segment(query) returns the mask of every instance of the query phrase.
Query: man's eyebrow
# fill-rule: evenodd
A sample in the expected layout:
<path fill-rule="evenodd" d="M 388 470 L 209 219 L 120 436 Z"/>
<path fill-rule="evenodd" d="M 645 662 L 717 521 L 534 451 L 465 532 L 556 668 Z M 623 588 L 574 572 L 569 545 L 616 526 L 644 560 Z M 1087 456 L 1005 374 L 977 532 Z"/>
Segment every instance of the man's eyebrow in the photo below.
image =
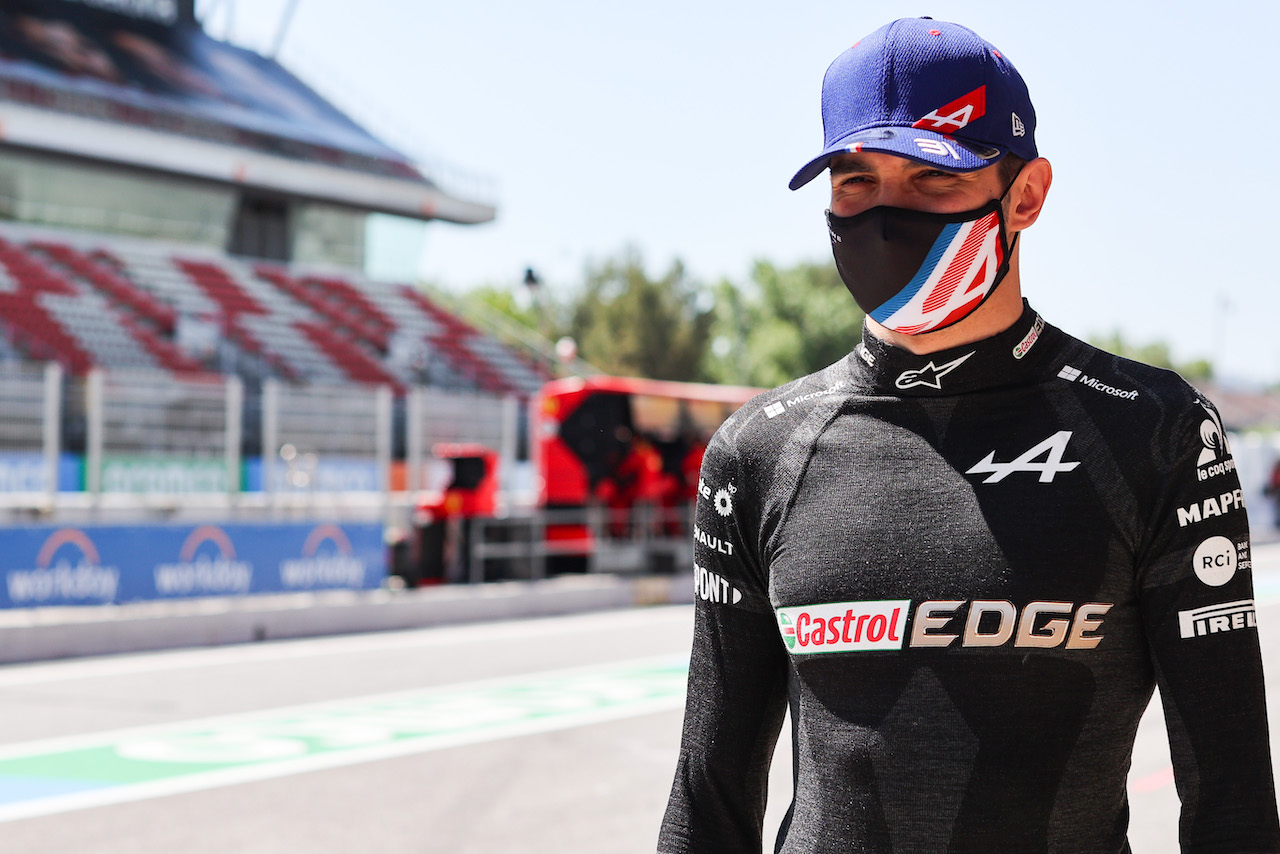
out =
<path fill-rule="evenodd" d="M 837 161 L 833 159 L 830 165 L 830 174 L 834 177 L 850 174 L 870 174 L 876 171 L 868 164 L 861 160 L 852 158 Z M 967 173 L 954 171 L 938 165 L 926 162 L 908 159 L 903 168 L 908 171 L 936 171 L 959 177 Z"/>
<path fill-rule="evenodd" d="M 868 173 L 873 171 L 866 163 L 856 160 L 843 160 L 838 162 L 833 161 L 830 166 L 832 176 L 853 173 Z"/>

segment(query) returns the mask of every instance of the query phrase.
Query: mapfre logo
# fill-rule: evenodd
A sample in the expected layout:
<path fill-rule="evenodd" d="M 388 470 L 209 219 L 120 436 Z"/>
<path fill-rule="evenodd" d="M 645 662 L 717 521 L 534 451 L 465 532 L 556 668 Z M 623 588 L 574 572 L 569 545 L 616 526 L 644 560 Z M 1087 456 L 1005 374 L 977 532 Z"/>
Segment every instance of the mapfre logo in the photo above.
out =
<path fill-rule="evenodd" d="M 1072 431 L 1060 431 L 1029 449 L 1013 460 L 1003 463 L 995 462 L 995 451 L 990 453 L 968 470 L 965 474 L 987 474 L 984 484 L 997 483 L 1014 473 L 1023 472 L 1038 473 L 1040 483 L 1051 483 L 1057 474 L 1073 471 L 1081 462 L 1064 460 L 1068 442 L 1072 435 Z"/>
<path fill-rule="evenodd" d="M 1216 517 L 1222 516 L 1244 506 L 1242 488 L 1216 496 L 1211 496 L 1200 502 L 1177 508 L 1178 525 L 1182 527 Z"/>
<path fill-rule="evenodd" d="M 985 84 L 947 104 L 932 111 L 914 123 L 913 128 L 931 130 L 946 134 L 952 133 L 965 127 L 971 122 L 985 115 L 986 106 L 985 95 Z"/>

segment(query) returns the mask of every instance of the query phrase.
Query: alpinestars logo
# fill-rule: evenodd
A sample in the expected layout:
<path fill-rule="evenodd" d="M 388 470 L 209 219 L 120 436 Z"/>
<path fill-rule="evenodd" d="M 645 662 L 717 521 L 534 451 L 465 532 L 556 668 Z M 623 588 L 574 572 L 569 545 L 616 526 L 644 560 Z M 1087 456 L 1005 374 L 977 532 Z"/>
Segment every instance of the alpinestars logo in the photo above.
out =
<path fill-rule="evenodd" d="M 985 115 L 985 85 L 978 88 L 943 106 L 932 111 L 914 123 L 911 127 L 949 134 L 965 127 L 971 122 Z"/>
<path fill-rule="evenodd" d="M 966 474 L 988 474 L 983 484 L 997 483 L 1016 472 L 1035 472 L 1039 474 L 1039 483 L 1051 483 L 1058 474 L 1072 471 L 1079 465 L 1080 461 L 1064 461 L 1067 445 L 1072 435 L 1072 431 L 1060 431 L 1026 451 L 1015 459 L 1005 463 L 998 463 L 994 461 L 995 451 L 990 453 L 966 472 Z"/>
<path fill-rule="evenodd" d="M 908 370 L 899 375 L 895 383 L 898 388 L 904 390 L 922 386 L 942 390 L 941 379 L 974 355 L 974 351 L 951 361 L 938 366 L 931 360 L 919 370 Z"/>

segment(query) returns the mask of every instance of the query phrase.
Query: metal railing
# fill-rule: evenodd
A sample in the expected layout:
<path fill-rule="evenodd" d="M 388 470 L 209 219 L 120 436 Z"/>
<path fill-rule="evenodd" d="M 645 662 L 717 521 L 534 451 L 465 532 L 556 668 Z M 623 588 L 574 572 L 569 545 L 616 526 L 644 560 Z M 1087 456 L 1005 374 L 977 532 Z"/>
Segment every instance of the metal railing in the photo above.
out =
<path fill-rule="evenodd" d="M 641 503 L 624 511 L 595 506 L 574 510 L 536 510 L 528 515 L 467 520 L 469 547 L 460 553 L 461 559 L 444 568 L 446 580 L 476 583 L 498 579 L 539 579 L 548 576 L 550 563 L 568 558 L 580 561 L 574 569 L 589 573 L 628 573 L 671 572 L 687 567 L 692 561 L 692 507 L 661 507 Z M 560 536 L 548 535 L 548 530 L 559 528 Z M 459 524 L 452 536 L 464 536 Z"/>
<path fill-rule="evenodd" d="M 410 505 L 413 493 L 428 486 L 431 446 L 441 442 L 479 443 L 497 451 L 504 464 L 514 459 L 520 426 L 518 399 L 415 387 L 398 403 L 390 387 L 354 384 L 297 386 L 270 380 L 250 389 L 236 376 L 179 377 L 159 372 L 94 370 L 84 377 L 66 377 L 57 364 L 0 363 L 0 509 L 19 519 L 89 508 L 199 514 L 219 509 L 250 516 L 265 507 L 296 515 L 340 509 L 374 517 L 394 505 Z M 403 460 L 405 482 L 393 491 L 391 471 L 397 459 Z"/>

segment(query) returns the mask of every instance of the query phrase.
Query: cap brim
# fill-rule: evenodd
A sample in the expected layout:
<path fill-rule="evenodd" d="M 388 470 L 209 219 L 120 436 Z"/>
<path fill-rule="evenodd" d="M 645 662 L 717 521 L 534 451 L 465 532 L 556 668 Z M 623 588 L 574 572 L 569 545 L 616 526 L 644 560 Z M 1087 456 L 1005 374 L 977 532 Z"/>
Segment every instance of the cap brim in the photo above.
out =
<path fill-rule="evenodd" d="M 842 154 L 869 151 L 893 154 L 956 172 L 975 171 L 998 162 L 1007 153 L 1004 149 L 994 146 L 983 146 L 971 141 L 962 142 L 953 137 L 918 128 L 894 126 L 872 128 L 853 133 L 835 142 L 801 168 L 789 182 L 790 189 L 795 190 L 806 184 L 827 168 L 831 159 Z"/>

